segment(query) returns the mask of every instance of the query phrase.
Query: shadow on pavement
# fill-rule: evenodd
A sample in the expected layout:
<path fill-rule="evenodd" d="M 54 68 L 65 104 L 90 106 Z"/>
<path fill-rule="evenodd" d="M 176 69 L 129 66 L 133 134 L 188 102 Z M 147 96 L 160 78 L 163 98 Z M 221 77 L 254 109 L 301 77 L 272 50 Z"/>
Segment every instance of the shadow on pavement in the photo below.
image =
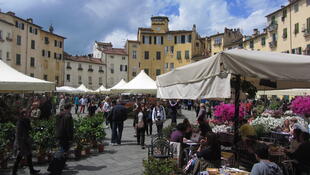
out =
<path fill-rule="evenodd" d="M 69 169 L 73 169 L 68 171 L 71 171 L 79 170 L 94 171 L 98 171 L 102 169 L 107 167 L 106 165 L 98 166 L 82 165 L 79 164 L 74 166 L 69 166 Z"/>

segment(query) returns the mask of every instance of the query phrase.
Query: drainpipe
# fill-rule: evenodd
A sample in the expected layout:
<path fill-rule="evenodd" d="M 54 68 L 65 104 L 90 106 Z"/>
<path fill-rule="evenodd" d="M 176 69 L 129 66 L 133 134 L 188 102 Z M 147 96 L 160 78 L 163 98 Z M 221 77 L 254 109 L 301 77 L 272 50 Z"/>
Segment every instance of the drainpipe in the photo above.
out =
<path fill-rule="evenodd" d="M 292 23 L 291 12 L 292 14 L 291 9 L 292 9 L 290 5 L 289 9 L 290 15 L 289 23 L 290 25 L 290 51 L 289 52 L 293 51 L 292 50 Z"/>
<path fill-rule="evenodd" d="M 26 25 L 25 24 L 26 28 L 26 58 L 25 62 L 26 60 L 25 67 L 26 65 L 25 69 L 25 73 L 27 76 L 27 72 L 28 68 L 27 70 L 28 64 L 28 38 L 29 30 L 28 32 L 29 28 L 28 23 L 25 23 Z"/>

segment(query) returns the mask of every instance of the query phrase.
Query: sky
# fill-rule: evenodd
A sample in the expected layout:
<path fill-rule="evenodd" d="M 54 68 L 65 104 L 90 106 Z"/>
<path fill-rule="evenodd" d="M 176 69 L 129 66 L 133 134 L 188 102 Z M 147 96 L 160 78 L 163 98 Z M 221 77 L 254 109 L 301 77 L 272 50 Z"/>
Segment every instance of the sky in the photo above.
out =
<path fill-rule="evenodd" d="M 95 41 L 112 42 L 114 47 L 123 47 L 127 39 L 136 40 L 138 27 L 150 27 L 151 23 L 150 18 L 157 15 L 169 17 L 169 30 L 191 30 L 194 23 L 199 33 L 202 37 L 214 34 L 218 32 L 223 32 L 225 27 L 232 28 L 240 28 L 243 34 L 251 34 L 254 28 L 263 29 L 266 25 L 266 15 L 278 9 L 283 5 L 287 4 L 288 0 L 0 0 L 0 8 L 2 12 L 13 11 L 18 16 L 24 18 L 33 18 L 34 23 L 48 29 L 51 24 L 54 28 L 54 33 L 61 35 L 67 38 L 65 41 L 65 51 L 73 55 L 84 55 L 92 52 L 92 47 Z"/>

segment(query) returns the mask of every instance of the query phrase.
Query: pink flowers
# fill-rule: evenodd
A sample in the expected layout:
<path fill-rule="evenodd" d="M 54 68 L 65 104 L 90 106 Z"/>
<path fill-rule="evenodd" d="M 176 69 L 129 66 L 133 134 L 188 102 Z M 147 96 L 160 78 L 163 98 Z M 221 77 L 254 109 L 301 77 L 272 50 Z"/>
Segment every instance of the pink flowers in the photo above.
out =
<path fill-rule="evenodd" d="M 297 97 L 291 102 L 291 106 L 290 107 L 292 111 L 296 114 L 303 115 L 310 115 L 310 96 L 306 96 L 302 97 Z"/>
<path fill-rule="evenodd" d="M 214 116 L 216 116 L 217 117 L 219 121 L 233 121 L 234 116 L 235 112 L 235 105 L 233 104 L 227 104 L 221 103 L 220 105 L 216 106 L 215 107 Z M 245 108 L 244 104 L 241 104 L 239 108 L 239 120 L 242 120 L 243 118 L 246 114 Z"/>

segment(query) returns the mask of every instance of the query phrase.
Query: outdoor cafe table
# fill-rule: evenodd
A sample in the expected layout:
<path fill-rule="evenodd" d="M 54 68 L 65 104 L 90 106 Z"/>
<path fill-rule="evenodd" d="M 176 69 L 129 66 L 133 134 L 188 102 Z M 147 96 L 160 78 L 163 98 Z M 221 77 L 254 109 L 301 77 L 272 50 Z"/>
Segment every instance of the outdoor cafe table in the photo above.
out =
<path fill-rule="evenodd" d="M 231 175 L 249 175 L 250 173 L 251 172 L 244 171 L 236 168 L 224 167 L 222 168 L 207 168 L 206 171 L 202 172 L 201 171 L 201 175 L 220 175 L 224 174 Z"/>

